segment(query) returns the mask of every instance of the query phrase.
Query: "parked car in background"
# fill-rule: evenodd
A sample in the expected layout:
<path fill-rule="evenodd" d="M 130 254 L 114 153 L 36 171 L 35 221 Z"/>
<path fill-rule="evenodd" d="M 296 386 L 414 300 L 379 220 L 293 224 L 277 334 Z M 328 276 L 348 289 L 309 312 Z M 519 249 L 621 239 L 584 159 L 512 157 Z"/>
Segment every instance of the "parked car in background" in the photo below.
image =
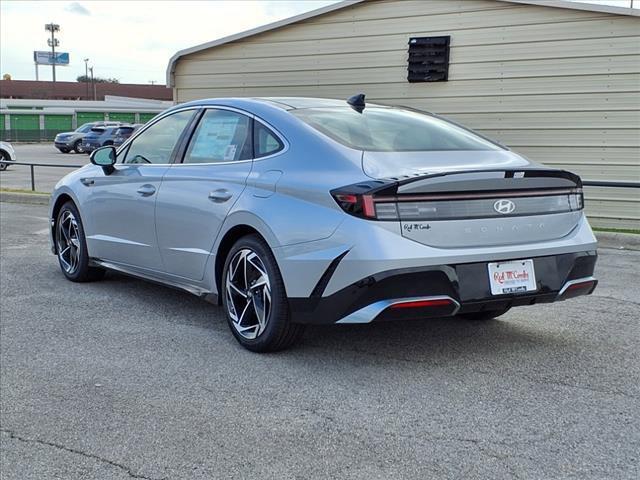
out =
<path fill-rule="evenodd" d="M 83 140 L 85 134 L 95 127 L 114 126 L 118 126 L 122 124 L 121 122 L 117 122 L 95 122 L 85 123 L 72 132 L 63 132 L 56 135 L 54 142 L 54 146 L 63 153 L 68 153 L 72 151 L 79 153 L 84 153 Z"/>
<path fill-rule="evenodd" d="M 15 151 L 11 144 L 7 142 L 0 141 L 0 160 L 5 161 L 16 161 Z M 7 164 L 2 163 L 0 166 L 0 171 L 4 171 L 8 168 Z"/>
<path fill-rule="evenodd" d="M 145 124 L 133 124 L 131 125 L 123 125 L 118 128 L 114 135 L 113 142 L 113 146 L 117 147 L 121 145 L 137 130 Z"/>
<path fill-rule="evenodd" d="M 366 104 L 362 94 L 345 101 L 307 98 L 213 99 L 181 104 L 156 117 L 120 148 L 105 147 L 91 154 L 91 163 L 65 177 L 55 186 L 50 205 L 51 243 L 64 275 L 73 282 L 97 280 L 108 268 L 180 288 L 223 305 L 233 336 L 248 349 L 261 352 L 283 349 L 300 337 L 305 324 L 362 323 L 413 318 L 453 317 L 479 321 L 495 318 L 515 307 L 566 300 L 593 292 L 597 243 L 583 210 L 582 182 L 576 174 L 536 164 L 500 145 L 436 115 L 408 109 Z M 403 323 L 398 328 L 423 328 Z"/>
<path fill-rule="evenodd" d="M 84 135 L 82 147 L 85 153 L 89 154 L 94 150 L 103 146 L 114 145 L 114 138 L 116 131 L 120 128 L 120 124 L 116 126 L 98 126 L 91 128 L 91 130 Z"/>

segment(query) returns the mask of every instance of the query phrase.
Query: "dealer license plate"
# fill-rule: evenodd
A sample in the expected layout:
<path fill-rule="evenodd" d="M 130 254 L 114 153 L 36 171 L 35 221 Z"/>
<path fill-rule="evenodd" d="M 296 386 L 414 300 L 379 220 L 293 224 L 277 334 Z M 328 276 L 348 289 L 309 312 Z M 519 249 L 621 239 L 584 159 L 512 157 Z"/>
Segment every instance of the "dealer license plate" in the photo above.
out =
<path fill-rule="evenodd" d="M 492 295 L 515 294 L 528 292 L 537 290 L 533 259 L 532 259 L 505 262 L 488 263 L 488 269 L 491 291 Z"/>

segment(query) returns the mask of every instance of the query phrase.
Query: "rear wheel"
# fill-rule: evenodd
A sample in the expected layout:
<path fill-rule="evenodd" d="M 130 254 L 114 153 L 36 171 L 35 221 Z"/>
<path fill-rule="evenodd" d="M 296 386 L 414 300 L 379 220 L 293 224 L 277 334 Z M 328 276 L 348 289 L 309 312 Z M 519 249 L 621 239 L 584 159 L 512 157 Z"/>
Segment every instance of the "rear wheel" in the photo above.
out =
<path fill-rule="evenodd" d="M 70 152 L 70 150 L 66 148 L 61 148 L 59 149 L 61 153 L 66 154 Z"/>
<path fill-rule="evenodd" d="M 459 317 L 467 320 L 476 321 L 485 321 L 493 319 L 498 317 L 504 314 L 510 310 L 510 307 L 505 309 L 497 310 L 491 310 L 476 312 L 466 313 L 462 314 L 458 314 Z"/>
<path fill-rule="evenodd" d="M 63 205 L 58 214 L 55 227 L 55 238 L 57 255 L 61 269 L 66 278 L 75 282 L 84 282 L 97 280 L 103 277 L 105 273 L 104 269 L 89 266 L 89 259 L 84 231 L 78 210 L 73 202 L 68 202 Z"/>
<path fill-rule="evenodd" d="M 229 253 L 225 262 L 222 279 L 221 292 L 224 308 L 231 331 L 240 344 L 250 350 L 257 352 L 266 352 L 282 350 L 290 346 L 300 338 L 305 326 L 291 323 L 288 303 L 285 292 L 284 284 L 275 259 L 268 245 L 258 235 L 249 235 L 238 240 Z"/>
<path fill-rule="evenodd" d="M 85 150 L 82 144 L 82 140 L 77 140 L 74 144 L 73 149 L 75 153 L 85 153 Z"/>

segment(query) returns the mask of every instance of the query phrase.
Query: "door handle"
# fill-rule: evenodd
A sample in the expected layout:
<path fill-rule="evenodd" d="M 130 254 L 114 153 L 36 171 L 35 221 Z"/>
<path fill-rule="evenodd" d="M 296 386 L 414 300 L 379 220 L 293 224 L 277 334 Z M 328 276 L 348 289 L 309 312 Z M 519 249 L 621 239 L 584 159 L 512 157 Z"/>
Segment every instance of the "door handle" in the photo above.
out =
<path fill-rule="evenodd" d="M 152 185 L 148 184 L 146 184 L 141 186 L 141 187 L 137 189 L 137 193 L 138 193 L 142 196 L 149 196 L 153 195 L 156 191 L 156 188 Z"/>
<path fill-rule="evenodd" d="M 208 198 L 214 202 L 218 203 L 222 203 L 228 201 L 232 197 L 232 193 L 226 189 L 217 189 L 209 193 Z"/>
<path fill-rule="evenodd" d="M 81 178 L 80 180 L 83 185 L 87 186 L 91 186 L 95 184 L 95 183 L 94 179 L 88 178 Z"/>

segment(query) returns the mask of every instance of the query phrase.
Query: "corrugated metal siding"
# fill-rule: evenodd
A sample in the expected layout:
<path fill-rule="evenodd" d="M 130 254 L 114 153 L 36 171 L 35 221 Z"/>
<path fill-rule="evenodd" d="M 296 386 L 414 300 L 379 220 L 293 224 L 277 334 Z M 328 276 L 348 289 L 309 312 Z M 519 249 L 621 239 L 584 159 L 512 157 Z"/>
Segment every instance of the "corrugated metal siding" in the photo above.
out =
<path fill-rule="evenodd" d="M 534 160 L 575 171 L 587 179 L 640 180 L 640 19 L 636 17 L 480 0 L 369 1 L 181 58 L 176 67 L 174 97 L 178 101 L 220 96 L 266 96 L 293 95 L 343 98 L 362 90 L 372 102 L 407 105 L 440 113 L 498 140 Z M 451 35 L 451 60 L 449 82 L 410 84 L 406 81 L 407 42 L 410 36 Z M 640 192 L 618 189 L 588 188 L 587 210 L 596 225 L 640 228 Z"/>

